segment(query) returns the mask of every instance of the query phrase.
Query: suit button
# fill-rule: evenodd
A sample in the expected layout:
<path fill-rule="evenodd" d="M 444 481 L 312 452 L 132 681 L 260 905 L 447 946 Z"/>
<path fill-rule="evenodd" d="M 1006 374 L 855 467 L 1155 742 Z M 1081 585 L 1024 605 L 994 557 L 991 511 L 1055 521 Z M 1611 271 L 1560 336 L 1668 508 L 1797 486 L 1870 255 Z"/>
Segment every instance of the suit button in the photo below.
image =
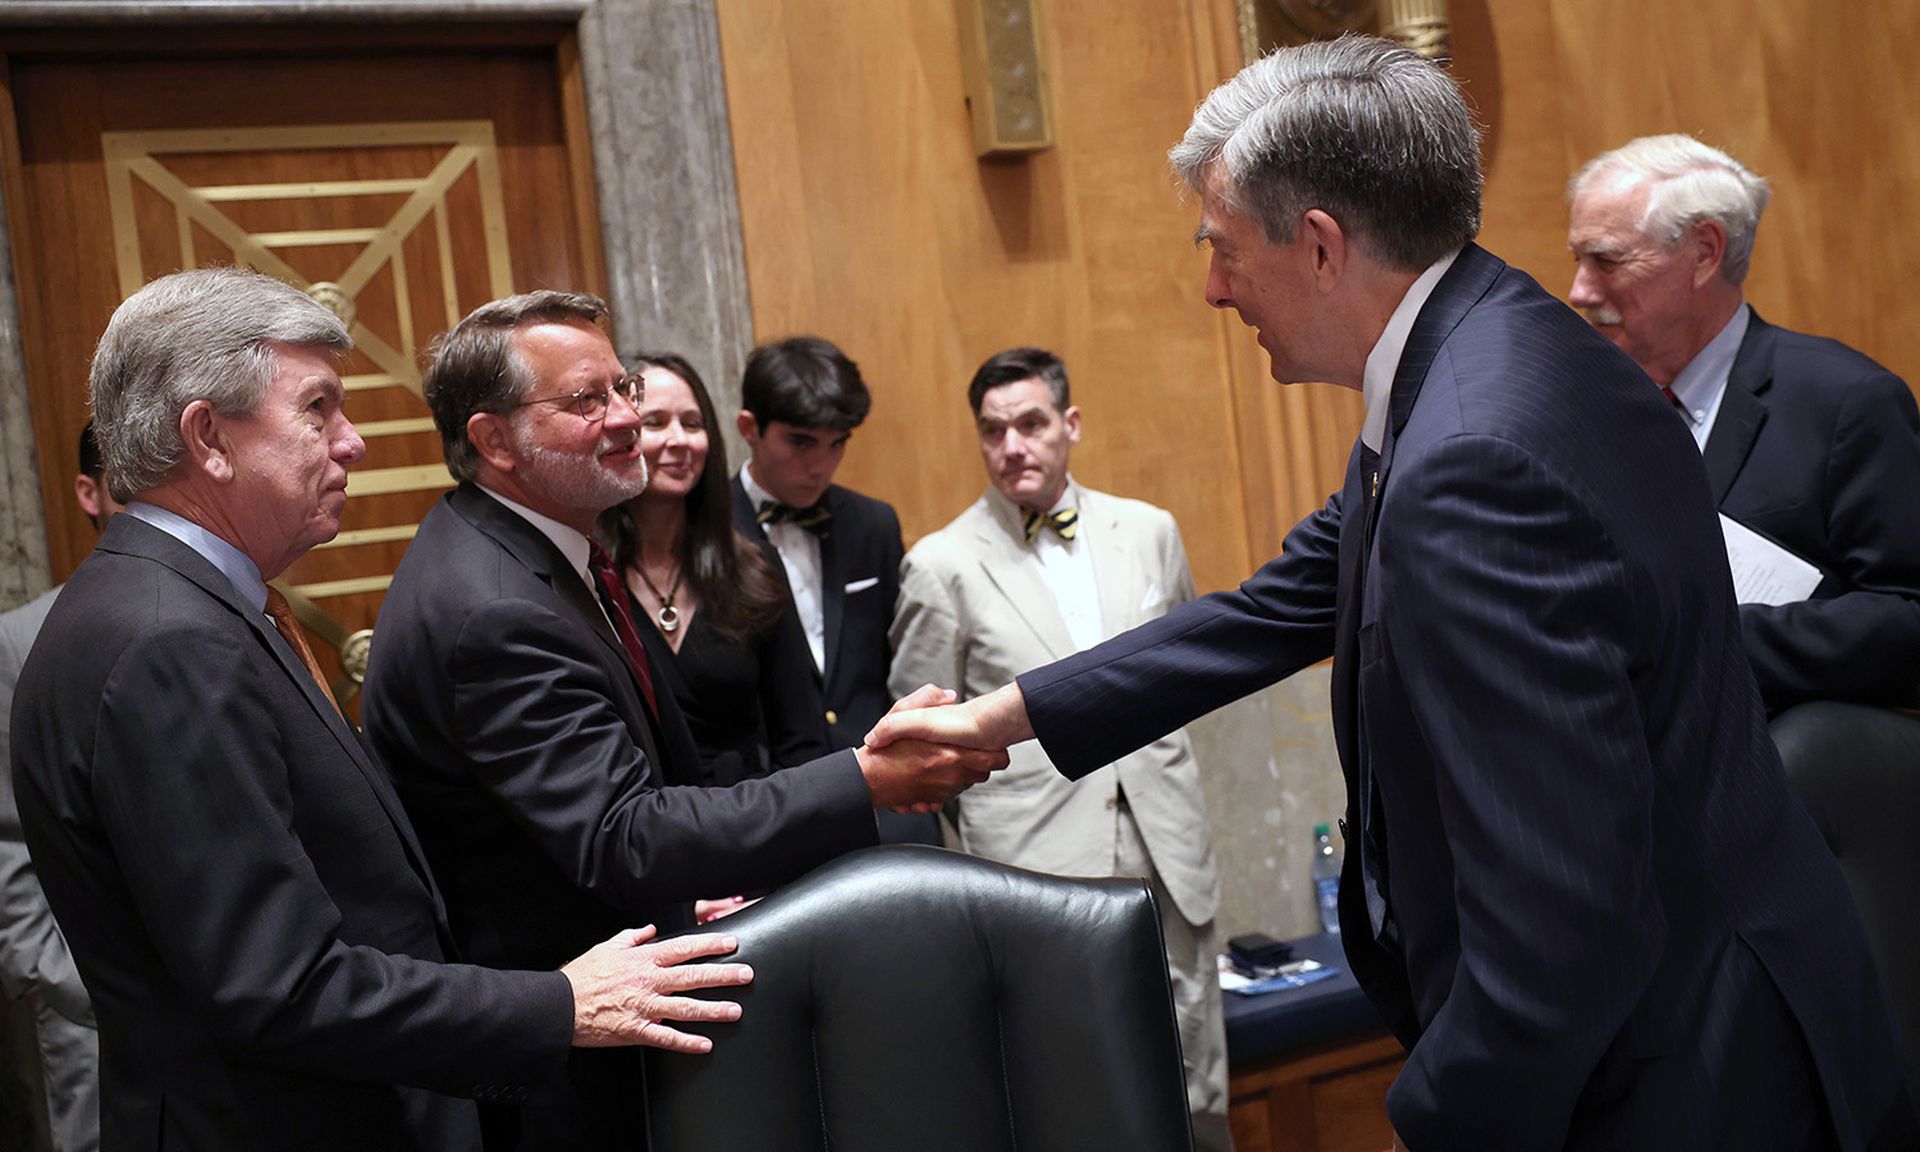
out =
<path fill-rule="evenodd" d="M 1110 810 L 1118 808 L 1118 799 L 1117 795 L 1109 795 L 1105 801 L 1105 806 Z"/>
<path fill-rule="evenodd" d="M 825 713 L 825 719 L 828 725 L 837 725 L 838 721 L 837 712 L 829 708 Z"/>

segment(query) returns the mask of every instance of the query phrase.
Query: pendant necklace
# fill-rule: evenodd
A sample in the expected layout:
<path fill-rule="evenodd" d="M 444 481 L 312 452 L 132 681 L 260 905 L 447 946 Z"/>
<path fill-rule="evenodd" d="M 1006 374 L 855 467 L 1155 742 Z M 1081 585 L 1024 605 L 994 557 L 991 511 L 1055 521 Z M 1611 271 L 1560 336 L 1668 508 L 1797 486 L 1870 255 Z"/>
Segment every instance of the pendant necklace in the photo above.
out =
<path fill-rule="evenodd" d="M 684 571 L 684 565 L 677 566 L 667 592 L 663 595 L 648 577 L 643 564 L 635 560 L 634 569 L 647 589 L 661 605 L 655 617 L 662 631 L 668 634 L 674 633 L 679 627 L 680 615 L 674 605 Z"/>

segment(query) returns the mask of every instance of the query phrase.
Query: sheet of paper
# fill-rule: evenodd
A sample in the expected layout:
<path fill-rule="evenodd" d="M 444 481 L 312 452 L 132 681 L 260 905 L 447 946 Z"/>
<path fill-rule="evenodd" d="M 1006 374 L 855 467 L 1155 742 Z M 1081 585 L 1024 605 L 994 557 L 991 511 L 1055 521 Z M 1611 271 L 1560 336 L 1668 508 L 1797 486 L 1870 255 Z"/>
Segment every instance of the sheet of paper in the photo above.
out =
<path fill-rule="evenodd" d="M 1234 968 L 1225 954 L 1217 958 L 1219 987 L 1222 991 L 1242 995 L 1257 995 L 1285 988 L 1301 987 L 1336 975 L 1340 969 L 1306 958 L 1279 966 L 1272 975 L 1261 979 L 1250 978 Z"/>
<path fill-rule="evenodd" d="M 1822 574 L 1817 567 L 1723 514 L 1719 518 L 1726 546 L 1738 603 L 1775 606 L 1805 601 L 1820 582 Z"/>

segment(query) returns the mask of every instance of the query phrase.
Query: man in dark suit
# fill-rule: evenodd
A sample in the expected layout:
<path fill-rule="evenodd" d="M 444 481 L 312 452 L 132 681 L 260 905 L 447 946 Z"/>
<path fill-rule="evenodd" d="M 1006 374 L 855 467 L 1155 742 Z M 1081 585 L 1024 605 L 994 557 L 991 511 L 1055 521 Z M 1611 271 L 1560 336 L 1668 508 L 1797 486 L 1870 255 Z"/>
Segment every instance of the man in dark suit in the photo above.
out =
<path fill-rule="evenodd" d="M 1756 316 L 1742 297 L 1758 224 L 1770 196 L 1765 182 L 1727 154 L 1682 134 L 1640 138 L 1590 161 L 1571 181 L 1569 246 L 1578 262 L 1569 300 L 1667 392 L 1701 449 L 1719 511 L 1818 568 L 1820 581 L 1807 599 L 1739 606 L 1744 645 L 1769 712 L 1814 698 L 1908 707 L 1920 702 L 1920 521 L 1910 506 L 1920 487 L 1920 411 L 1904 382 L 1872 360 L 1837 342 L 1774 327 Z"/>
<path fill-rule="evenodd" d="M 1006 758 L 916 746 L 849 750 L 727 788 L 662 787 L 663 763 L 697 764 L 697 752 L 671 692 L 656 689 L 618 573 L 589 537 L 598 514 L 639 494 L 647 480 L 636 409 L 642 377 L 625 372 L 601 326 L 605 305 L 593 296 L 542 291 L 484 304 L 443 337 L 423 383 L 458 487 L 420 525 L 383 604 L 362 704 L 370 738 L 385 759 L 444 888 L 455 938 L 474 959 L 509 967 L 542 967 L 580 942 L 661 906 L 777 885 L 875 837 L 874 809 L 943 802 Z M 487 1111 L 489 1148 L 633 1147 L 645 1130 L 640 1062 L 627 1052 L 574 1059 L 574 1097 Z"/>
<path fill-rule="evenodd" d="M 1342 490 L 1290 532 L 1281 555 L 1246 582 L 963 705 L 884 719 L 874 741 L 899 733 L 996 745 L 1035 734 L 1061 771 L 1079 776 L 1176 725 L 1332 653 L 1335 733 L 1349 786 L 1340 920 L 1351 970 L 1411 1052 L 1386 1101 L 1400 1140 L 1410 1149 L 1858 1148 L 1889 1111 L 1898 1073 L 1884 1004 L 1839 873 L 1811 821 L 1788 792 L 1745 659 L 1705 475 L 1680 423 L 1633 363 L 1531 280 L 1472 243 L 1480 215 L 1476 133 L 1460 94 L 1442 69 L 1386 41 L 1352 37 L 1280 51 L 1250 66 L 1208 98 L 1171 159 L 1202 202 L 1199 238 L 1212 246 L 1206 298 L 1256 328 L 1277 381 L 1323 380 L 1362 390 L 1369 411 Z"/>
<path fill-rule="evenodd" d="M 650 1044 L 692 1052 L 711 1046 L 660 1021 L 736 1019 L 738 1008 L 665 995 L 676 990 L 745 982 L 751 974 L 739 965 L 661 966 L 732 949 L 725 936 L 643 945 L 650 931 L 624 932 L 556 971 L 500 972 L 453 963 L 439 895 L 397 796 L 329 695 L 284 598 L 265 583 L 338 530 L 350 467 L 366 448 L 345 415 L 336 361 L 351 344 L 339 319 L 293 288 L 252 272 L 216 268 L 162 277 L 121 304 L 99 345 L 90 378 L 96 430 L 114 497 L 128 502 L 59 596 L 22 674 L 12 716 L 14 777 L 29 848 L 96 1010 L 101 1055 L 103 1148 L 294 1149 L 478 1147 L 474 1098 L 520 1098 L 560 1083 L 571 1045 Z"/>
<path fill-rule="evenodd" d="M 903 544 L 897 515 L 891 505 L 831 483 L 855 428 L 864 421 L 872 400 L 856 364 L 832 343 L 817 337 L 795 337 L 759 346 L 750 354 L 742 381 L 742 407 L 736 422 L 750 454 L 733 483 L 736 525 L 751 538 L 764 541 L 785 571 L 819 676 L 829 748 L 855 747 L 891 705 L 889 632 L 896 603 Z M 880 813 L 882 842 L 942 844 L 938 818 L 930 813 Z"/>

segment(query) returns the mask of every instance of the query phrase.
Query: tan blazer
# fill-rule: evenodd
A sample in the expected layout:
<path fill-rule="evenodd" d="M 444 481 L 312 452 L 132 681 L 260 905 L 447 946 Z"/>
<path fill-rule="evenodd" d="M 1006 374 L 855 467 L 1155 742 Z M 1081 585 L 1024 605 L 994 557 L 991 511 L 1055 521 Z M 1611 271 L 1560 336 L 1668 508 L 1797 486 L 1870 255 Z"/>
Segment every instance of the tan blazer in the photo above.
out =
<path fill-rule="evenodd" d="M 1113 875 L 1118 790 L 1123 792 L 1153 862 L 1182 916 L 1197 927 L 1214 919 L 1220 890 L 1191 742 L 1182 729 L 1075 782 L 1060 776 L 1036 741 L 1014 747 L 1010 766 L 956 800 L 957 825 L 967 852 L 1048 873 L 1081 876 Z M 1074 653 L 1075 646 L 1021 527 L 1019 511 L 991 487 L 953 522 L 916 543 L 903 562 L 899 600 L 890 636 L 894 655 L 888 686 L 896 697 L 929 681 L 956 690 L 963 700 L 984 694 L 1020 674 Z M 1091 548 L 1104 634 L 1110 637 L 1163 614 L 1174 604 L 1193 598 L 1193 584 L 1177 526 L 1170 514 L 1151 505 L 1080 487 L 1080 540 Z"/>

